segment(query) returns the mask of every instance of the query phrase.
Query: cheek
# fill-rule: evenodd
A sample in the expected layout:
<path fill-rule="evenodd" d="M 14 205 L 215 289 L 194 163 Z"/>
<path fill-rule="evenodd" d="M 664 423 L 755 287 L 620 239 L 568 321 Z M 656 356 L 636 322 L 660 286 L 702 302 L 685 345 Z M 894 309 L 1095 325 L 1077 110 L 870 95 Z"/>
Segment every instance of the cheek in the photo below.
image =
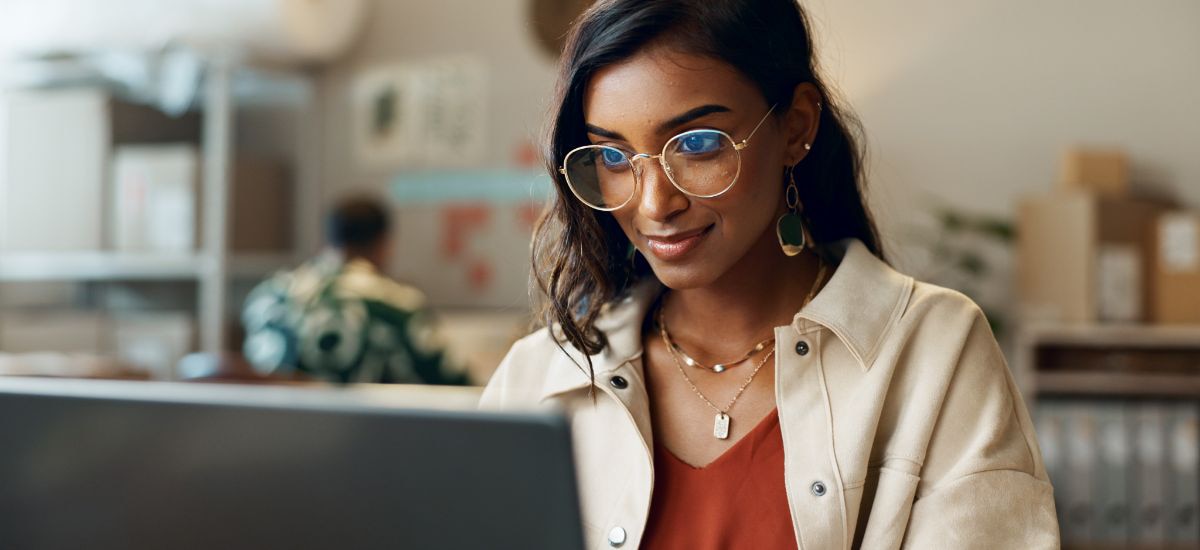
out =
<path fill-rule="evenodd" d="M 610 213 L 616 221 L 627 238 L 632 242 L 636 242 L 632 233 L 633 223 L 633 208 L 627 207 L 614 212 Z"/>
<path fill-rule="evenodd" d="M 765 140 L 757 144 L 758 150 L 751 149 L 743 152 L 741 167 L 737 183 L 730 191 L 730 202 L 737 205 L 740 212 L 748 210 L 758 215 L 770 217 L 783 201 L 785 186 L 784 182 L 783 157 L 782 145 L 769 140 Z"/>
<path fill-rule="evenodd" d="M 760 168 L 754 169 L 748 167 L 743 169 L 737 184 L 724 198 L 721 205 L 724 221 L 731 233 L 739 234 L 752 233 L 755 235 L 745 235 L 749 238 L 757 236 L 766 220 L 773 220 L 783 200 L 782 168 L 778 171 Z"/>

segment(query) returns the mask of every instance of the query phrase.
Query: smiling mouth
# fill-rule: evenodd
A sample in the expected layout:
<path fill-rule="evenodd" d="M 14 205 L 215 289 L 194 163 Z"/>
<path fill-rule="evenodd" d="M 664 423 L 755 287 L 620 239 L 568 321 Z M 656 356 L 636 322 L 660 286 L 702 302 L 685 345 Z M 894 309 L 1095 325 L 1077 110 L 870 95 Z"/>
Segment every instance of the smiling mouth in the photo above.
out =
<path fill-rule="evenodd" d="M 649 251 L 662 261 L 668 261 L 680 259 L 696 248 L 710 232 L 713 226 L 709 225 L 699 229 L 667 235 L 658 235 L 654 236 L 644 235 Z"/>

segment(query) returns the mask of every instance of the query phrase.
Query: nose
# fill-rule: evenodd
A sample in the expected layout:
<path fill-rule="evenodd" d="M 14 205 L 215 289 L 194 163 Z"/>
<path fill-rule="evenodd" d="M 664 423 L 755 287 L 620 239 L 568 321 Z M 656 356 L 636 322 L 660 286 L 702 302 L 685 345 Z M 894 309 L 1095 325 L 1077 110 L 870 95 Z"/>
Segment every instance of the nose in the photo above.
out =
<path fill-rule="evenodd" d="M 663 165 L 659 160 L 648 155 L 639 155 L 634 160 L 639 165 L 639 175 L 641 186 L 640 195 L 637 199 L 638 210 L 641 215 L 658 222 L 665 222 L 680 212 L 687 209 L 690 202 L 687 196 L 674 186 L 668 177 Z"/>

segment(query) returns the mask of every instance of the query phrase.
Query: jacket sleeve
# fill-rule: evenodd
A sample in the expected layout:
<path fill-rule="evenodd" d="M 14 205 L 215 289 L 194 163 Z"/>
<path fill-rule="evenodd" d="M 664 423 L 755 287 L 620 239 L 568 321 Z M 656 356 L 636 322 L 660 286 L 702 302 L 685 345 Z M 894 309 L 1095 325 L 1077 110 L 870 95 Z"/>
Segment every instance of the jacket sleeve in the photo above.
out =
<path fill-rule="evenodd" d="M 905 548 L 1008 549 L 1059 548 L 1060 542 L 1053 495 L 1027 409 L 982 312 L 972 304 L 972 320 L 929 441 L 916 496 L 904 539 Z"/>
<path fill-rule="evenodd" d="M 479 408 L 485 410 L 502 410 L 507 400 L 506 395 L 511 384 L 510 378 L 511 364 L 513 360 L 514 351 L 510 350 L 490 378 L 480 397 Z"/>

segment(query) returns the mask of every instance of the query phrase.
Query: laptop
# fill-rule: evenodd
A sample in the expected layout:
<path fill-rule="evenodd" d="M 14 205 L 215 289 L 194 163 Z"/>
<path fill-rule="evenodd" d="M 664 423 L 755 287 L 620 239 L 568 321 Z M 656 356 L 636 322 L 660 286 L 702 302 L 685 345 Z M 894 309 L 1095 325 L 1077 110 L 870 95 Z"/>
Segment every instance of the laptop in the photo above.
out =
<path fill-rule="evenodd" d="M 583 541 L 567 421 L 558 412 L 487 413 L 474 410 L 479 390 L 427 387 L 395 387 L 360 390 L 104 381 L 76 381 L 0 378 L 0 549 L 316 549 L 320 548 L 459 549 L 581 549 Z"/>

